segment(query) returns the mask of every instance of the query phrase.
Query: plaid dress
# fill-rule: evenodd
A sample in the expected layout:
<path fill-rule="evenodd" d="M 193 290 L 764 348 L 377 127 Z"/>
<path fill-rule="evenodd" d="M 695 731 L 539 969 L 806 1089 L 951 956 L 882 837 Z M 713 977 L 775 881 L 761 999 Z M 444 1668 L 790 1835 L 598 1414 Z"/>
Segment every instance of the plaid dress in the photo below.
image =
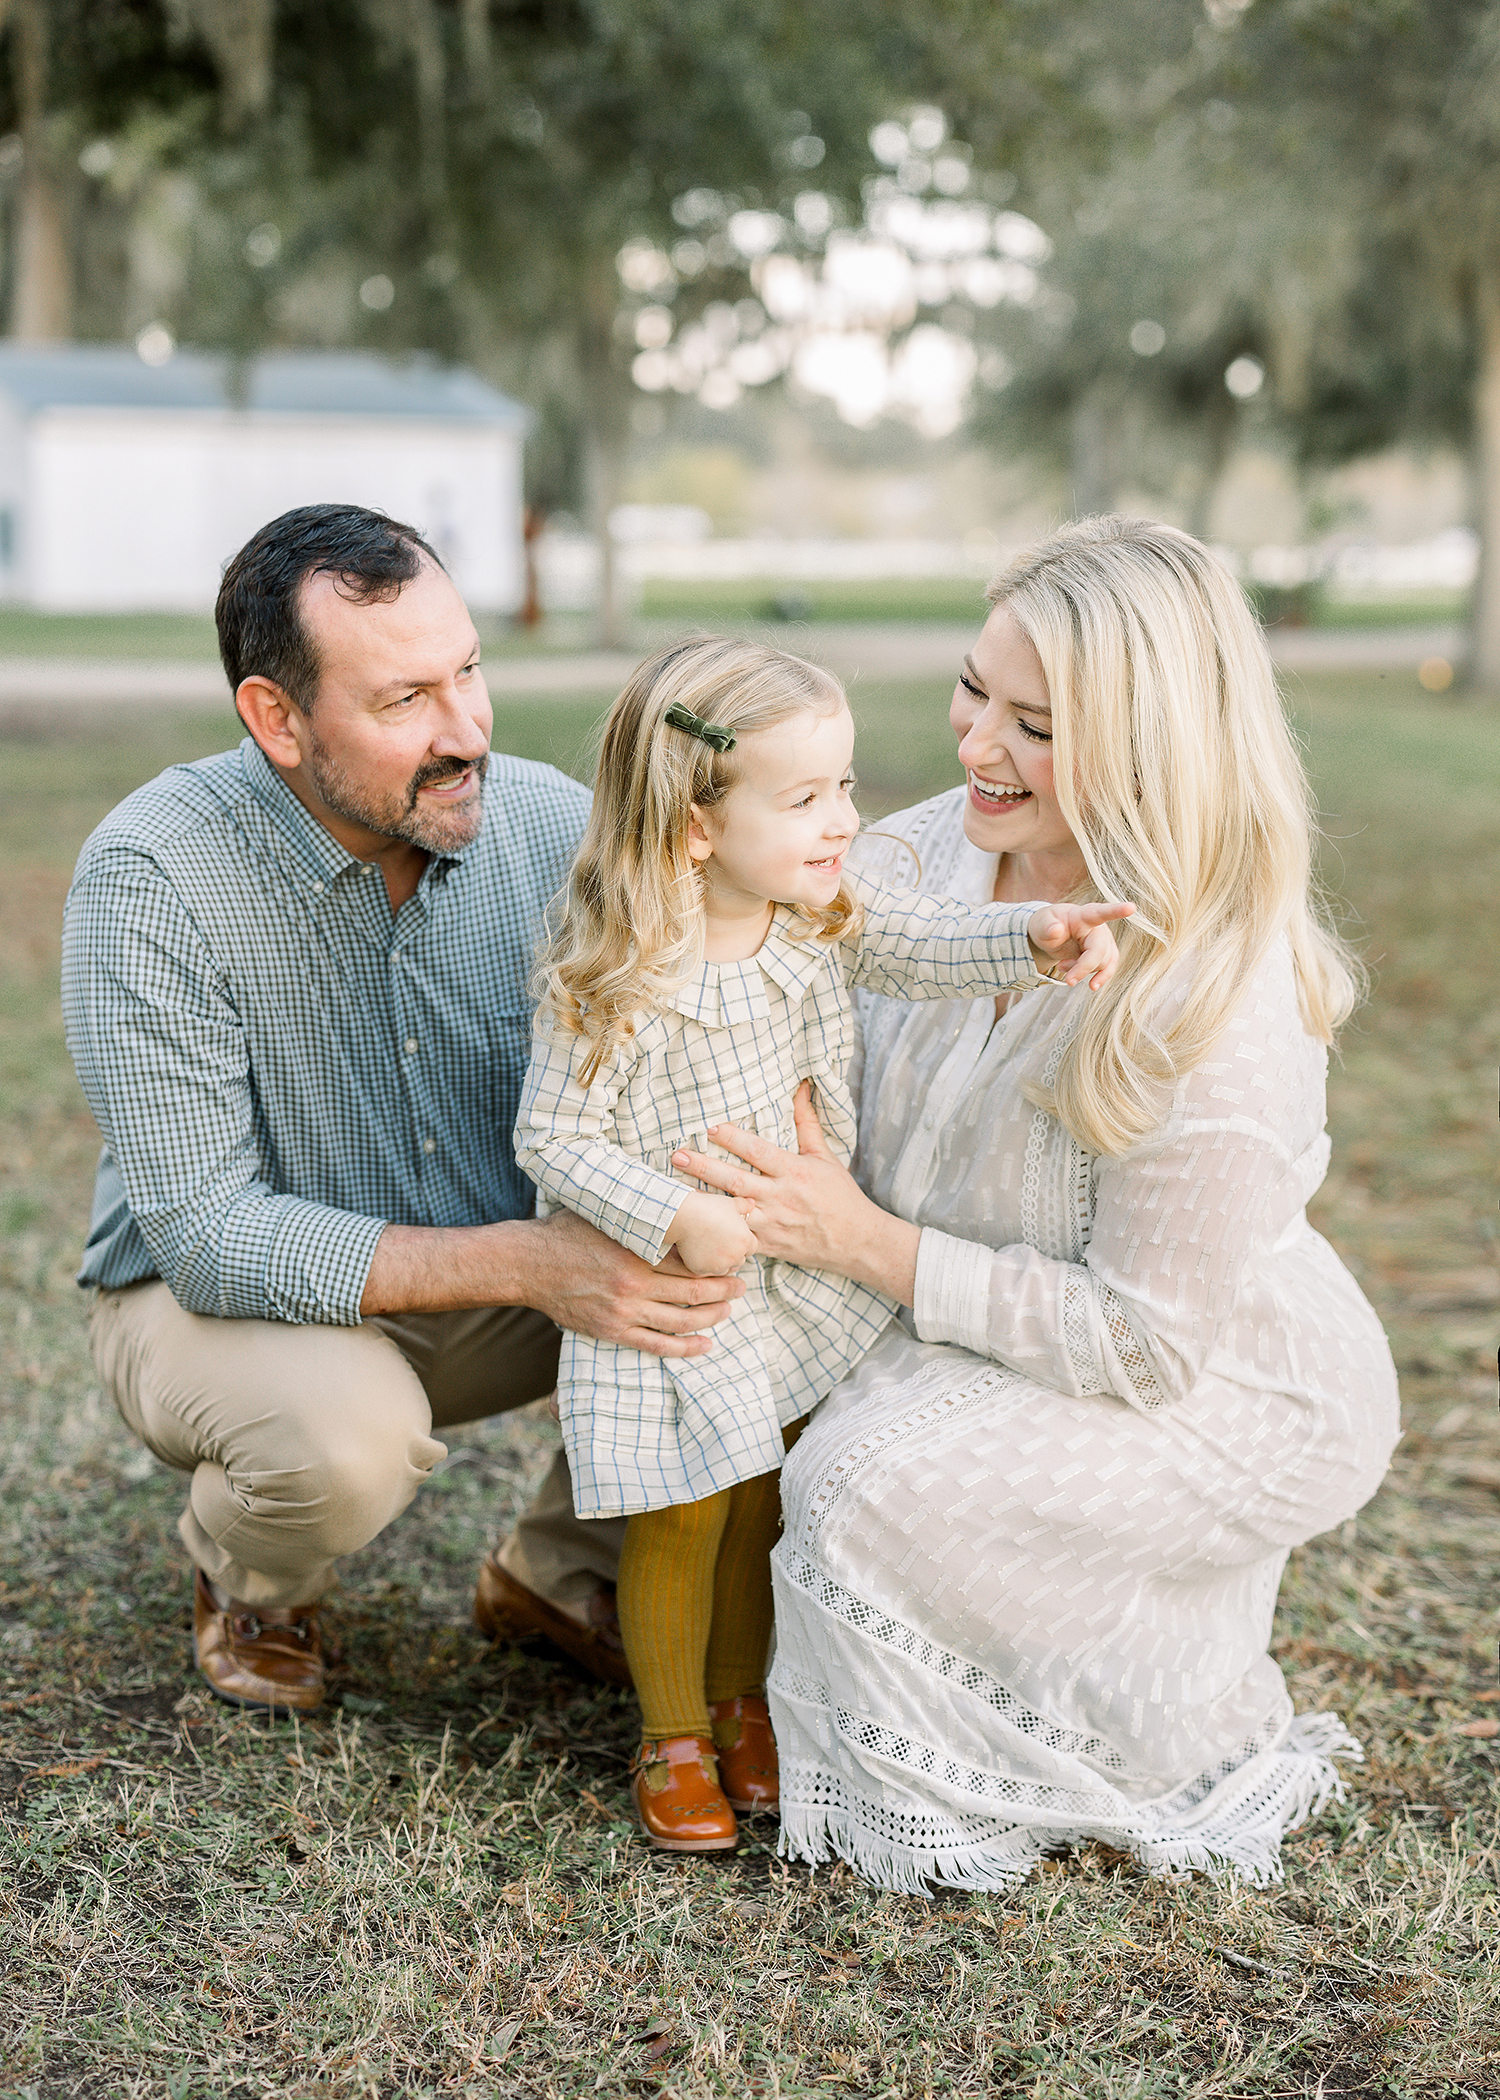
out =
<path fill-rule="evenodd" d="M 830 1150 L 846 1165 L 854 1152 L 856 1123 L 846 1075 L 854 1043 L 851 986 L 909 999 L 949 999 L 1047 983 L 1033 965 L 1025 928 L 1037 905 L 971 907 L 920 894 L 867 890 L 865 922 L 857 939 L 839 944 L 795 935 L 797 916 L 780 906 L 760 950 L 746 961 L 701 964 L 662 1009 L 637 1018 L 636 1031 L 587 1087 L 578 1080 L 587 1047 L 539 1015 L 515 1133 L 517 1163 L 539 1186 L 540 1210 L 568 1208 L 653 1265 L 662 1258 L 688 1182 L 670 1166 L 676 1148 L 708 1149 L 707 1128 L 730 1122 L 784 1148 L 796 1149 L 791 1097 L 802 1080 L 811 1078 Z M 748 1291 L 713 1329 L 709 1355 L 670 1361 L 620 1345 L 565 1333 L 559 1371 L 560 1412 L 579 1517 L 615 1516 L 691 1502 L 781 1466 L 783 1426 L 807 1412 L 867 1353 L 897 1310 L 894 1300 L 851 1279 L 754 1256 L 742 1272 Z"/>

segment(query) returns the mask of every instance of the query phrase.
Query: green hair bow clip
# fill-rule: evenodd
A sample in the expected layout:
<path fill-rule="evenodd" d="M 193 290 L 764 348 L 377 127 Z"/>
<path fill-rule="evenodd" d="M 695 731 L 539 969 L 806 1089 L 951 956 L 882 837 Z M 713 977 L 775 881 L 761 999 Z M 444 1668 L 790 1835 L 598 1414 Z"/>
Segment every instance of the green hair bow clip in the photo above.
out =
<path fill-rule="evenodd" d="M 737 738 L 728 729 L 708 723 L 680 703 L 675 703 L 665 711 L 663 719 L 666 723 L 687 733 L 704 742 L 722 754 L 735 749 Z"/>

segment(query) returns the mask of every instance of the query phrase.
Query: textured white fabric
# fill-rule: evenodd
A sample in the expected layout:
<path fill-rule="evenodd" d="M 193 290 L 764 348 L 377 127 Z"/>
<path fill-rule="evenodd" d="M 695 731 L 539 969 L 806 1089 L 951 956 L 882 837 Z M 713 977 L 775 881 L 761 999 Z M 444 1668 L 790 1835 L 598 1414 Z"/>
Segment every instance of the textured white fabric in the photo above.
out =
<path fill-rule="evenodd" d="M 1277 1875 L 1282 1833 L 1341 1785 L 1332 1753 L 1359 1754 L 1334 1716 L 1295 1719 L 1267 1640 L 1286 1551 L 1356 1511 L 1380 1482 L 1398 1429 L 1394 1371 L 1382 1331 L 1352 1278 L 1302 1213 L 1325 1168 L 1324 1051 L 1301 1027 L 1288 953 L 1273 952 L 1209 1060 L 1180 1085 L 1159 1130 L 1121 1159 L 1090 1158 L 1023 1091 L 1053 1073 L 1083 993 L 1023 994 L 999 1020 L 989 999 L 916 1009 L 865 1000 L 858 1174 L 876 1201 L 923 1226 L 913 1335 L 894 1327 L 816 1414 L 782 1474 L 787 1529 L 775 1559 L 777 1648 L 770 1689 L 782 1763 L 783 1850 L 814 1861 L 837 1853 L 885 1885 L 1007 1887 L 1053 1844 L 1098 1836 L 1161 1869 L 1232 1868 L 1257 1882 Z M 886 825 L 917 848 L 924 887 L 973 900 L 992 894 L 995 863 L 962 838 L 962 789 Z"/>
<path fill-rule="evenodd" d="M 578 1039 L 538 1024 L 516 1127 L 516 1157 L 549 1204 L 570 1208 L 651 1263 L 660 1259 L 687 1185 L 670 1164 L 677 1147 L 706 1150 L 709 1127 L 732 1122 L 782 1146 L 796 1146 L 792 1098 L 801 1079 L 812 1078 L 831 1148 L 847 1161 L 857 1132 L 846 1072 L 855 1034 L 849 987 L 861 986 L 918 1000 L 1041 984 L 1025 931 L 1036 904 L 970 907 L 907 892 L 863 888 L 865 915 L 856 939 L 835 943 L 797 937 L 795 915 L 779 907 L 762 948 L 743 962 L 705 963 L 676 990 L 669 1008 L 640 1017 L 633 1035 L 590 1086 L 578 1081 L 585 1053 Z M 558 1381 L 560 1413 L 579 1516 L 610 1516 L 690 1502 L 780 1467 L 784 1426 L 806 1413 L 875 1342 L 895 1311 L 894 1300 L 841 1276 L 753 1258 L 745 1267 L 746 1294 L 713 1330 L 714 1348 L 705 1358 L 672 1360 L 571 1333 L 564 1335 Z"/>

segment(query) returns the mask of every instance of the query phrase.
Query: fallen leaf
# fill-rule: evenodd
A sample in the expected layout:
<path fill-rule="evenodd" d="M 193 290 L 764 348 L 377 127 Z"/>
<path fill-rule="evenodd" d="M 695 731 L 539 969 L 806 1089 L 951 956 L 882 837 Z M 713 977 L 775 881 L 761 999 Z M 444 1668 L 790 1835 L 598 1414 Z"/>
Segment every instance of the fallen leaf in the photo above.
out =
<path fill-rule="evenodd" d="M 508 2022 L 498 2029 L 489 2042 L 487 2053 L 491 2061 L 498 2062 L 505 2058 L 524 2023 L 519 2017 Z"/>
<path fill-rule="evenodd" d="M 30 1779 L 74 1776 L 94 1771 L 107 1762 L 104 1756 L 96 1756 L 85 1760 L 60 1763 L 37 1769 L 26 1776 Z"/>
<path fill-rule="evenodd" d="M 1492 1739 L 1500 1736 L 1500 1719 L 1485 1717 L 1458 1726 L 1456 1733 L 1464 1737 L 1480 1739 Z"/>
<path fill-rule="evenodd" d="M 1495 1689 L 1476 1694 L 1473 1703 L 1491 1703 L 1500 1702 L 1500 1689 Z"/>
<path fill-rule="evenodd" d="M 1452 1470 L 1451 1478 L 1459 1484 L 1477 1486 L 1500 1491 L 1500 1464 L 1482 1460 L 1470 1460 Z"/>

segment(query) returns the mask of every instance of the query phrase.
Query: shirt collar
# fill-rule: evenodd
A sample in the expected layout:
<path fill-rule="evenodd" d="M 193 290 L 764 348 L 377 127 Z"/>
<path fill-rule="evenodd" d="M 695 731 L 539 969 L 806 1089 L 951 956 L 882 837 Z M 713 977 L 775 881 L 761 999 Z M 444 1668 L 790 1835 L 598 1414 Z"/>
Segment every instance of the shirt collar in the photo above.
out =
<path fill-rule="evenodd" d="M 290 842 L 318 886 L 326 889 L 350 870 L 360 871 L 368 864 L 349 853 L 303 805 L 253 739 L 247 735 L 241 743 L 241 761 L 248 786 L 284 838 Z M 418 889 L 423 889 L 432 881 L 442 881 L 462 863 L 459 856 L 430 854 Z"/>
<path fill-rule="evenodd" d="M 793 930 L 806 923 L 795 914 L 778 905 L 765 939 L 753 957 L 731 962 L 703 962 L 663 1003 L 707 1029 L 731 1027 L 764 1017 L 769 1011 L 765 980 L 775 985 L 788 999 L 800 999 L 827 967 L 829 944 L 814 937 L 793 938 Z"/>

